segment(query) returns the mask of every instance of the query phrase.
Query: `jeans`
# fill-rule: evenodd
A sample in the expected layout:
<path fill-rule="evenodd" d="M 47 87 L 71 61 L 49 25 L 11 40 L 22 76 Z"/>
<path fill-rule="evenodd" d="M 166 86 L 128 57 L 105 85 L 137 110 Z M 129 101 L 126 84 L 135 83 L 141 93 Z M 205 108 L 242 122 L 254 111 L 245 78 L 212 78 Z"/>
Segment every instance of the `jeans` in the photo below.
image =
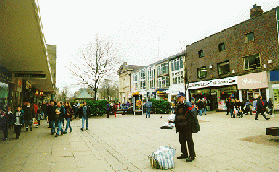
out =
<path fill-rule="evenodd" d="M 203 108 L 202 110 L 202 114 L 204 111 L 206 116 L 206 108 Z"/>
<path fill-rule="evenodd" d="M 82 116 L 82 127 L 84 130 L 84 122 L 86 119 L 86 129 L 88 129 L 88 117 L 86 116 Z"/>
<path fill-rule="evenodd" d="M 52 121 L 49 121 L 51 129 L 51 133 L 55 133 L 55 120 L 50 120 Z"/>
<path fill-rule="evenodd" d="M 200 109 L 202 110 L 198 110 L 200 116 L 202 116 L 202 111 L 204 110 Z"/>
<path fill-rule="evenodd" d="M 148 115 L 149 119 L 150 117 L 150 110 L 151 112 L 150 108 L 147 108 L 146 111 L 146 119 Z"/>
<path fill-rule="evenodd" d="M 231 117 L 235 117 L 234 112 L 234 110 L 232 109 L 230 109 Z"/>
<path fill-rule="evenodd" d="M 33 120 L 25 120 L 25 126 L 27 130 L 29 125 L 30 128 L 30 132 L 32 129 Z"/>
<path fill-rule="evenodd" d="M 270 116 L 271 115 L 272 115 L 273 108 L 268 108 L 269 112 L 268 110 Z"/>
<path fill-rule="evenodd" d="M 69 118 L 67 118 L 67 122 L 65 130 L 66 133 L 67 131 L 67 129 L 70 128 L 70 132 L 72 132 L 72 128 L 70 124 L 71 119 Z"/>
<path fill-rule="evenodd" d="M 59 130 L 62 135 L 63 131 L 63 130 L 61 126 L 62 122 L 62 120 L 58 120 L 58 124 L 57 133 L 55 134 L 59 135 Z"/>

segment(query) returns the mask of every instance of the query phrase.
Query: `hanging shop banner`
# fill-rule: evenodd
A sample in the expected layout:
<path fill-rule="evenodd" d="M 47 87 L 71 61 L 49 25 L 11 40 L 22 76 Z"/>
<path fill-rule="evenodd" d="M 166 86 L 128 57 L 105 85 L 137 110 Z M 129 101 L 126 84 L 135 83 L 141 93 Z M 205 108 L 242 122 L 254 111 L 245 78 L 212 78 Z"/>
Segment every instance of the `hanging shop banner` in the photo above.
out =
<path fill-rule="evenodd" d="M 256 73 L 251 73 L 246 75 L 240 76 L 238 76 L 237 81 L 238 81 L 237 83 L 238 89 L 255 89 L 266 88 L 268 87 L 268 83 L 267 74 L 265 70 L 264 72 Z"/>
<path fill-rule="evenodd" d="M 208 87 L 215 86 L 219 86 L 232 85 L 237 84 L 237 77 L 230 77 L 222 79 L 217 79 L 206 81 L 201 81 L 194 83 L 190 83 L 188 87 L 188 89 L 198 89 Z"/>

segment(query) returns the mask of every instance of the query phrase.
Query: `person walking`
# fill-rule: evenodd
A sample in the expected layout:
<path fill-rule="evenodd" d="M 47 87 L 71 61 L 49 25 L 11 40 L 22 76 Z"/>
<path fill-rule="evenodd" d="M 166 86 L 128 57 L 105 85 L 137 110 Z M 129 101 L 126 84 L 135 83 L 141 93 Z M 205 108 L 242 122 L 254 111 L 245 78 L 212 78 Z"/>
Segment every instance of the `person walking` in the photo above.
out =
<path fill-rule="evenodd" d="M 268 109 L 269 116 L 270 114 L 273 118 L 272 114 L 273 110 L 273 105 L 272 100 L 270 97 L 269 100 L 267 104 L 268 108 Z"/>
<path fill-rule="evenodd" d="M 56 116 L 55 110 L 56 106 L 54 105 L 54 101 L 52 100 L 51 99 L 50 104 L 51 105 L 47 106 L 46 110 L 46 114 L 48 117 L 49 122 L 49 126 L 51 129 L 51 134 L 52 136 L 55 132 L 55 114 Z"/>
<path fill-rule="evenodd" d="M 116 119 L 117 106 L 115 102 L 113 105 L 113 112 Z"/>
<path fill-rule="evenodd" d="M 205 115 L 207 115 L 207 111 L 206 108 L 207 102 L 205 98 L 202 102 L 203 103 L 202 112 L 203 113 L 204 111 Z"/>
<path fill-rule="evenodd" d="M 152 105 L 152 102 L 148 101 L 145 103 L 146 111 L 146 119 L 147 117 L 150 118 L 150 114 Z"/>
<path fill-rule="evenodd" d="M 107 106 L 107 118 L 109 118 L 110 108 L 110 103 L 108 101 Z"/>
<path fill-rule="evenodd" d="M 0 103 L 0 128 L 3 132 L 3 134 L 4 138 L 1 140 L 6 141 L 8 137 L 8 116 L 5 112 L 4 109 L 5 111 L 4 104 L 2 103 Z"/>
<path fill-rule="evenodd" d="M 65 116 L 63 107 L 62 106 L 61 102 L 57 102 L 57 105 L 55 109 L 55 126 L 57 123 L 57 132 L 55 136 L 55 137 L 59 136 L 59 131 L 62 136 L 63 134 L 63 130 L 61 126 L 62 124 L 62 120 L 63 120 Z M 55 132 L 55 127 L 54 130 Z"/>
<path fill-rule="evenodd" d="M 90 106 L 88 106 L 86 101 L 84 101 L 84 105 L 80 108 L 82 108 L 82 126 L 81 131 L 84 131 L 85 127 L 84 129 L 84 123 L 86 120 L 86 130 L 88 130 L 88 117 L 89 117 L 91 113 L 90 108 Z"/>
<path fill-rule="evenodd" d="M 67 123 L 66 126 L 64 133 L 65 134 L 67 134 L 67 129 L 70 128 L 70 133 L 72 132 L 72 128 L 70 124 L 72 117 L 73 112 L 72 107 L 71 107 L 69 102 L 66 102 L 65 107 L 65 118 Z"/>
<path fill-rule="evenodd" d="M 32 131 L 32 126 L 33 122 L 32 120 L 34 117 L 34 107 L 31 107 L 30 102 L 28 101 L 26 101 L 26 105 L 23 107 L 24 115 L 24 119 L 26 130 L 27 132 L 29 128 L 27 127 L 30 127 L 30 131 Z"/>
<path fill-rule="evenodd" d="M 186 159 L 186 162 L 191 162 L 195 159 L 196 155 L 194 149 L 194 144 L 192 136 L 192 133 L 197 133 L 200 129 L 200 128 L 197 117 L 197 112 L 190 102 L 185 103 L 185 94 L 181 91 L 177 96 L 177 101 L 178 101 L 176 106 L 175 113 L 176 115 L 175 120 L 176 134 L 178 131 L 179 135 L 179 141 L 181 145 L 181 156 L 177 157 L 177 159 Z M 188 146 L 188 151 L 187 150 L 186 145 L 186 141 Z M 188 157 L 188 152 L 189 150 L 189 155 Z"/>
<path fill-rule="evenodd" d="M 23 120 L 23 115 L 24 113 L 20 106 L 17 106 L 17 108 L 14 114 L 14 119 L 13 117 L 14 121 L 13 120 L 14 124 L 14 130 L 16 134 L 16 139 L 20 139 L 19 138 L 21 131 L 22 124 Z"/>
<path fill-rule="evenodd" d="M 198 111 L 200 116 L 202 116 L 203 106 L 204 105 L 202 101 L 199 99 L 197 103 Z"/>
<path fill-rule="evenodd" d="M 42 106 L 41 107 L 42 120 L 43 119 L 47 118 L 46 117 L 46 110 L 47 106 L 46 102 L 43 102 Z"/>
<path fill-rule="evenodd" d="M 265 109 L 264 108 L 265 106 L 263 101 L 262 100 L 262 96 L 259 96 L 257 100 L 256 107 L 256 113 L 255 120 L 258 120 L 258 114 L 261 113 L 259 114 L 263 115 L 263 117 L 267 120 L 271 119 L 269 117 L 268 119 L 264 113 Z"/>

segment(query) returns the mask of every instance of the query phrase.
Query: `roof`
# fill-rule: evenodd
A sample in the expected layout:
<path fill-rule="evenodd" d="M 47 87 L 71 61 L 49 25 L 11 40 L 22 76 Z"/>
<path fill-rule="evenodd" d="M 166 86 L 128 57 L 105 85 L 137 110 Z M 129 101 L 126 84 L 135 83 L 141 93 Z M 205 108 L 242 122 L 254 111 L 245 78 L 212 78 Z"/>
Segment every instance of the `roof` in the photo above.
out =
<path fill-rule="evenodd" d="M 93 99 L 93 98 L 86 90 L 82 90 L 79 94 L 75 99 L 83 100 L 84 99 Z"/>

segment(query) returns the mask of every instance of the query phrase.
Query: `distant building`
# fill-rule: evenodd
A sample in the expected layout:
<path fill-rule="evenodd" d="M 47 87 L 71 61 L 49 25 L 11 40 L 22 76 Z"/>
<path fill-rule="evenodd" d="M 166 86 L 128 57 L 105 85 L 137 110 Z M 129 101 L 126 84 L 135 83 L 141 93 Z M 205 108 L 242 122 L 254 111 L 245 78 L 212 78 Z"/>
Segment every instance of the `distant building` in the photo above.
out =
<path fill-rule="evenodd" d="M 123 103 L 128 101 L 131 102 L 132 94 L 132 88 L 131 81 L 132 83 L 131 75 L 134 71 L 138 69 L 144 67 L 142 66 L 128 65 L 127 62 L 124 62 L 120 67 L 117 73 L 119 76 L 119 101 Z"/>

